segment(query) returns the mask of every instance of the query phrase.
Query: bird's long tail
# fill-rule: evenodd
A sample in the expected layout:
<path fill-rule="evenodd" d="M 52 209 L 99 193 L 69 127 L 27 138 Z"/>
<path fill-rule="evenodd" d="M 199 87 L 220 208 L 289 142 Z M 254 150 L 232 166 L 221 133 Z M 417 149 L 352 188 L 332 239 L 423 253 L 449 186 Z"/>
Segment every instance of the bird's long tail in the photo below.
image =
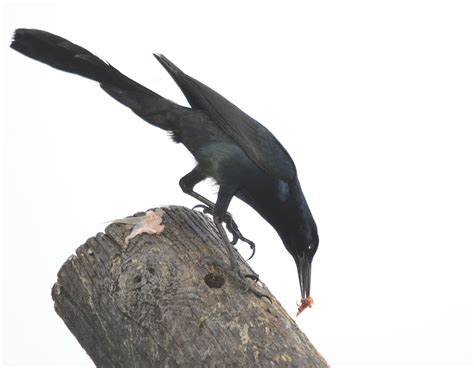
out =
<path fill-rule="evenodd" d="M 173 117 L 173 111 L 177 114 L 185 108 L 166 99 L 127 77 L 110 65 L 83 48 L 63 38 L 45 31 L 33 29 L 17 29 L 13 37 L 11 48 L 29 57 L 61 70 L 79 75 L 99 82 L 101 87 L 110 95 L 117 100 L 130 108 L 138 115 L 148 122 L 163 129 L 172 130 L 176 129 Z"/>

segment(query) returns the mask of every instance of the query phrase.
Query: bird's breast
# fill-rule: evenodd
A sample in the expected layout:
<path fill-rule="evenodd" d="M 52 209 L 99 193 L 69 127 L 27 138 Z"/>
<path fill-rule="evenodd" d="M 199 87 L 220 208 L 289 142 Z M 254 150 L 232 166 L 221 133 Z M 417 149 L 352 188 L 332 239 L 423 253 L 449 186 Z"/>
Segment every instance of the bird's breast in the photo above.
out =
<path fill-rule="evenodd" d="M 212 143 L 201 146 L 194 155 L 201 169 L 206 175 L 215 179 L 219 185 L 232 183 L 238 186 L 242 185 L 250 175 L 254 175 L 260 170 L 245 154 L 237 145 L 230 143 Z"/>
<path fill-rule="evenodd" d="M 208 176 L 214 179 L 220 186 L 225 185 L 234 187 L 236 190 L 236 196 L 254 209 L 268 221 L 274 212 L 286 211 L 283 209 L 287 206 L 289 197 L 289 187 L 287 183 L 268 174 L 261 169 L 252 161 L 248 157 L 237 145 L 230 143 L 213 143 L 202 146 L 195 154 L 197 160 L 201 169 Z"/>

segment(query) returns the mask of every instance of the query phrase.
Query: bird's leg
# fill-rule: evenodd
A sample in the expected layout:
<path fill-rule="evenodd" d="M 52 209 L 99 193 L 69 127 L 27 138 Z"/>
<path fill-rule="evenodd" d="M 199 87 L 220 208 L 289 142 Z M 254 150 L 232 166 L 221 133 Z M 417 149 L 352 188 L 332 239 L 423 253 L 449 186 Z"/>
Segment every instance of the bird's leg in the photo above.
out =
<path fill-rule="evenodd" d="M 201 173 L 196 167 L 193 170 L 180 179 L 179 184 L 183 192 L 193 197 L 203 203 L 209 207 L 214 207 L 214 203 L 203 196 L 197 193 L 193 190 L 194 186 L 205 179 L 207 177 Z"/>
<path fill-rule="evenodd" d="M 254 275 L 245 275 L 242 271 L 238 263 L 234 248 L 228 238 L 226 231 L 222 225 L 223 219 L 227 211 L 227 209 L 233 196 L 233 191 L 220 187 L 216 203 L 214 207 L 213 218 L 214 222 L 227 249 L 231 268 L 225 267 L 222 268 L 226 271 L 240 284 L 245 292 L 250 291 L 260 298 L 266 295 L 255 289 L 251 286 L 246 278 L 258 279 L 258 276 Z M 222 266 L 219 261 L 217 265 Z"/>
<path fill-rule="evenodd" d="M 197 205 L 192 209 L 202 208 L 204 213 L 213 215 L 215 207 L 214 203 L 193 190 L 194 186 L 206 178 L 198 168 L 194 168 L 193 170 L 180 179 L 179 184 L 183 192 L 205 204 L 203 205 Z M 252 253 L 249 259 L 253 257 L 255 253 L 255 243 L 244 237 L 240 231 L 232 216 L 229 212 L 226 211 L 222 221 L 226 224 L 226 227 L 233 237 L 231 244 L 235 245 L 238 240 L 245 242 L 250 246 Z"/>
<path fill-rule="evenodd" d="M 245 242 L 249 245 L 252 251 L 251 256 L 246 260 L 250 260 L 254 256 L 256 248 L 254 242 L 244 237 L 240 231 L 232 216 L 228 211 L 224 216 L 223 221 L 226 225 L 227 230 L 232 234 L 233 238 L 230 242 L 234 246 L 238 240 Z M 202 209 L 204 213 L 212 215 L 214 211 L 214 205 L 209 206 L 209 205 L 197 205 L 193 207 L 193 210 L 198 208 Z"/>

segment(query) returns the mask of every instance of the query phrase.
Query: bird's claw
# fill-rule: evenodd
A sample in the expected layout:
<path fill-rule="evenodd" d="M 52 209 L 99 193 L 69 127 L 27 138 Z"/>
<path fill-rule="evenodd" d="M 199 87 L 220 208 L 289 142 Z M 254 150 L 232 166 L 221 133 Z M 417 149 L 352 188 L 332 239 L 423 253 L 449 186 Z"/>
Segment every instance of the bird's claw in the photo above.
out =
<path fill-rule="evenodd" d="M 249 279 L 255 282 L 258 282 L 259 280 L 259 275 L 257 274 L 251 270 L 252 273 L 243 273 L 240 267 L 236 266 L 235 268 L 231 266 L 230 269 L 236 273 L 240 278 L 241 279 Z"/>
<path fill-rule="evenodd" d="M 230 242 L 231 245 L 236 245 L 237 241 L 240 240 L 246 243 L 250 246 L 252 253 L 246 261 L 252 259 L 255 254 L 256 250 L 255 243 L 252 241 L 244 237 L 240 231 L 237 224 L 233 219 L 232 215 L 228 212 L 227 212 L 224 217 L 223 221 L 226 225 L 227 230 L 231 233 L 233 238 Z M 213 215 L 213 208 L 209 206 L 201 204 L 198 204 L 192 208 L 192 210 L 201 209 L 204 214 L 208 214 Z"/>
<path fill-rule="evenodd" d="M 259 280 L 259 275 L 255 273 L 251 274 L 245 274 L 244 277 L 252 280 L 255 282 L 258 282 Z"/>
<path fill-rule="evenodd" d="M 233 219 L 231 214 L 227 213 L 225 218 L 224 219 L 225 224 L 226 222 L 226 227 L 233 237 L 232 241 L 230 242 L 233 246 L 234 245 L 236 244 L 238 240 L 240 240 L 248 244 L 249 244 L 250 248 L 251 248 L 252 252 L 251 256 L 247 259 L 247 261 L 251 259 L 255 254 L 256 249 L 255 244 L 254 242 L 244 237 L 240 231 L 237 225 Z"/>
<path fill-rule="evenodd" d="M 208 214 L 212 214 L 212 209 L 208 206 L 202 204 L 198 204 L 193 207 L 192 210 L 201 209 L 202 209 L 203 213 Z"/>
<path fill-rule="evenodd" d="M 247 278 L 257 282 L 259 281 L 259 275 L 251 270 L 250 268 L 250 273 L 246 273 L 242 272 L 241 268 L 240 268 L 237 263 L 235 266 L 229 265 L 223 261 L 212 256 L 206 256 L 202 258 L 202 260 L 208 263 L 216 266 L 226 271 L 231 272 L 236 275 L 241 279 L 243 279 Z"/>

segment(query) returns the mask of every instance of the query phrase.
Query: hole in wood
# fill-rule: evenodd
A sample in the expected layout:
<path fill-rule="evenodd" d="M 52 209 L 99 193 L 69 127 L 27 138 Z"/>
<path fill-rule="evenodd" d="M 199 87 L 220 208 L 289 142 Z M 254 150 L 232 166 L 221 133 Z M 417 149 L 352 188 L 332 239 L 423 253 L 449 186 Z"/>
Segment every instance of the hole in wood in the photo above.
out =
<path fill-rule="evenodd" d="M 220 288 L 224 285 L 225 281 L 224 277 L 218 274 L 214 273 L 210 272 L 212 273 L 208 273 L 204 278 L 205 283 L 211 288 Z"/>

